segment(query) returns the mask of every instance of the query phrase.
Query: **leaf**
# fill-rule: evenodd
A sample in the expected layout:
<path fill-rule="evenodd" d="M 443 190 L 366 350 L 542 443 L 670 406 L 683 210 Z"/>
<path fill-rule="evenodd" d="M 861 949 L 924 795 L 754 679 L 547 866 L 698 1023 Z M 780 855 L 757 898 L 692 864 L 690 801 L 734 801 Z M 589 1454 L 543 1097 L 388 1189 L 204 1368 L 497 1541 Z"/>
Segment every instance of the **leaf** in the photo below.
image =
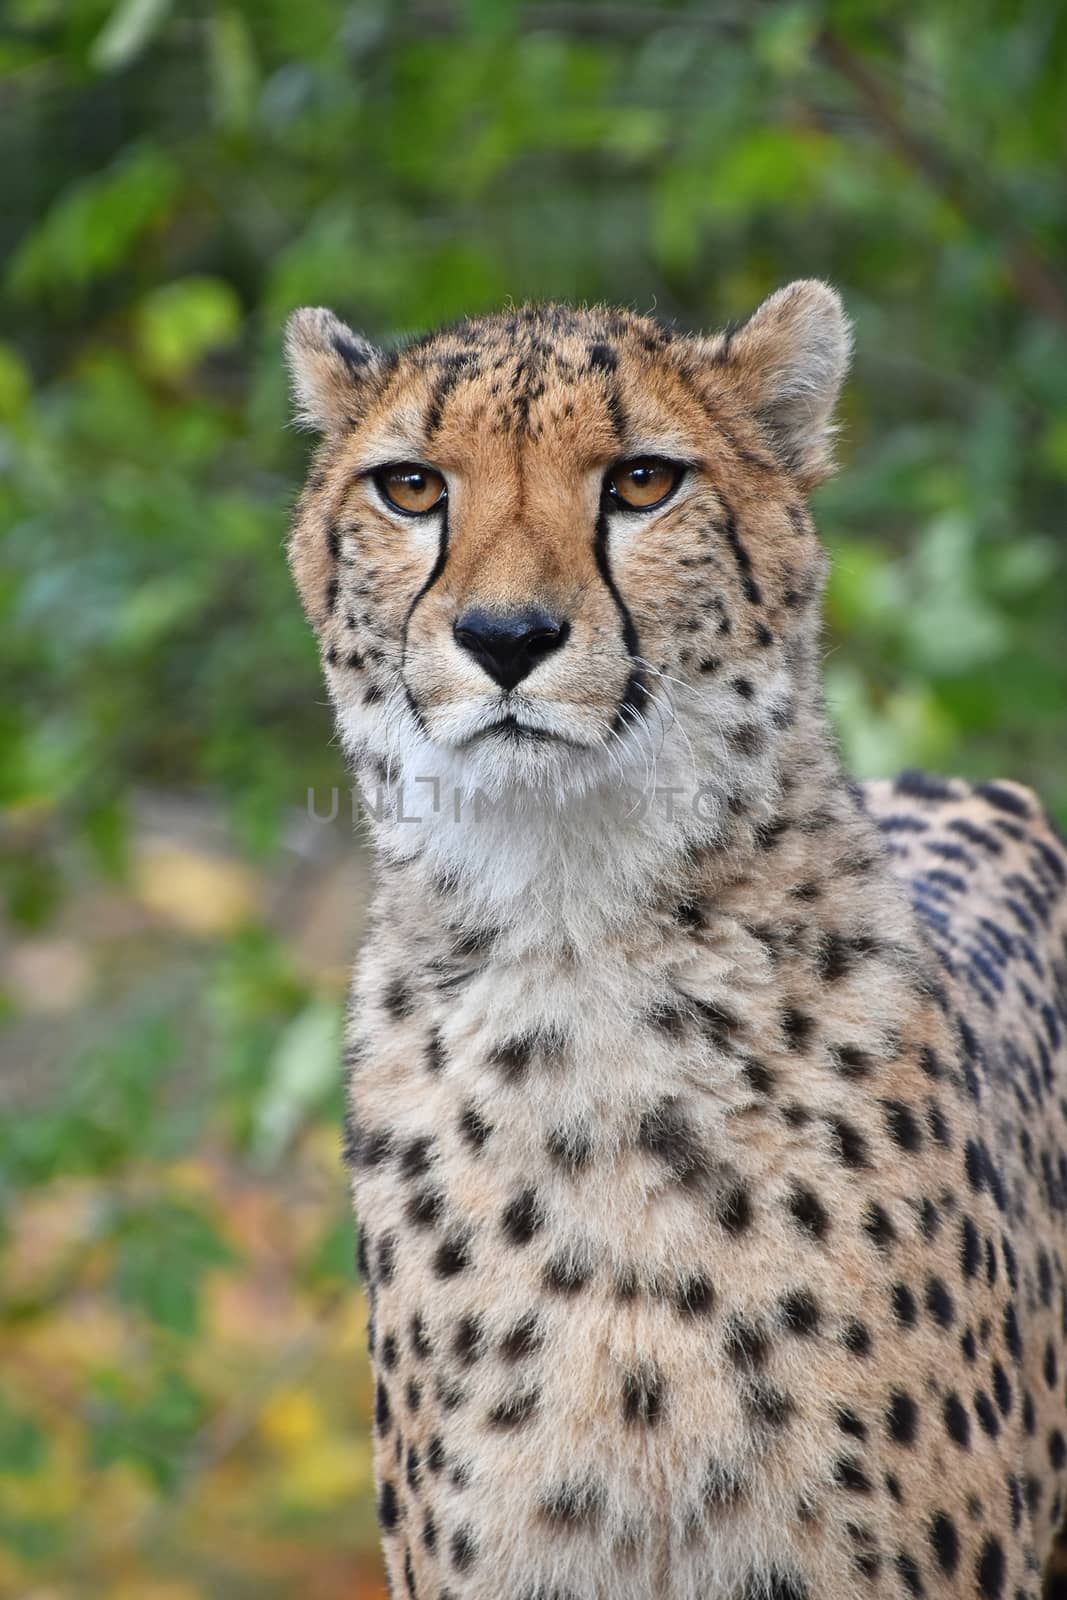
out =
<path fill-rule="evenodd" d="M 256 1114 L 253 1143 L 259 1157 L 270 1164 L 278 1159 L 302 1120 L 322 1099 L 340 1079 L 341 1013 L 338 1004 L 325 1000 L 314 1000 L 293 1020 L 283 1034 L 268 1068 L 266 1085 Z"/>
<path fill-rule="evenodd" d="M 115 1232 L 116 1248 L 115 1281 L 118 1298 L 159 1325 L 185 1335 L 194 1335 L 200 1324 L 200 1284 L 205 1271 L 232 1263 L 234 1254 L 204 1213 L 166 1197 L 156 1203 L 121 1214 Z"/>
<path fill-rule="evenodd" d="M 216 123 L 230 132 L 247 129 L 254 115 L 259 73 L 251 31 L 243 16 L 233 6 L 215 10 L 207 24 L 208 51 L 211 71 L 213 111 Z"/>
<path fill-rule="evenodd" d="M 138 240 L 169 213 L 179 186 L 179 170 L 171 157 L 149 143 L 126 149 L 111 166 L 66 188 L 48 208 L 41 222 L 26 235 L 12 257 L 6 280 L 15 297 L 30 298 L 64 290 L 81 290 L 124 264 Z"/>
<path fill-rule="evenodd" d="M 0 341 L 0 422 L 12 422 L 24 412 L 31 393 L 31 379 L 28 369 L 16 350 L 9 344 Z"/>
<path fill-rule="evenodd" d="M 96 37 L 90 52 L 91 63 L 98 71 L 115 72 L 131 64 L 141 53 L 167 17 L 171 9 L 172 0 L 120 0 L 107 22 Z"/>
<path fill-rule="evenodd" d="M 222 279 L 197 275 L 173 282 L 154 290 L 140 302 L 135 314 L 134 325 L 140 356 L 148 371 L 173 381 L 185 377 L 206 354 L 235 342 L 239 335 L 242 317 L 239 299 L 232 287 Z"/>

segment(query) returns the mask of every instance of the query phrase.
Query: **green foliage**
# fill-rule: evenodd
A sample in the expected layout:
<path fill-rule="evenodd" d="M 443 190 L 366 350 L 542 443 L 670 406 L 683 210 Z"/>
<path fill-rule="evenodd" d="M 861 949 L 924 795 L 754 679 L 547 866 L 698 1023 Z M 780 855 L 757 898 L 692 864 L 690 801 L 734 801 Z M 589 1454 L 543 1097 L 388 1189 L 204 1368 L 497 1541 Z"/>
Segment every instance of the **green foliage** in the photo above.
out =
<path fill-rule="evenodd" d="M 297 303 L 329 304 L 377 339 L 396 339 L 440 319 L 530 297 L 616 300 L 703 328 L 746 313 L 772 288 L 800 274 L 833 279 L 857 322 L 857 363 L 842 414 L 842 476 L 819 492 L 817 514 L 835 560 L 828 598 L 827 691 L 848 758 L 862 774 L 913 764 L 1030 782 L 1067 822 L 1067 555 L 1062 512 L 1067 472 L 1067 210 L 1063 181 L 1067 14 L 1060 3 L 785 0 L 758 6 L 353 0 L 11 0 L 0 50 L 6 200 L 0 220 L 0 663 L 12 688 L 0 705 L 0 800 L 7 851 L 0 886 L 12 941 L 34 969 L 45 1021 L 29 1016 L 24 968 L 0 966 L 0 1006 L 17 1030 L 0 1162 L 9 1288 L 0 1325 L 0 1589 L 94 1595 L 286 1594 L 306 1586 L 310 1544 L 324 1553 L 317 1595 L 353 1594 L 351 1551 L 371 1541 L 370 1472 L 358 1438 L 367 1395 L 352 1392 L 351 1235 L 337 1161 L 339 980 L 296 960 L 296 935 L 268 908 L 295 898 L 282 840 L 309 788 L 343 783 L 312 645 L 291 589 L 281 546 L 307 449 L 287 425 L 280 326 Z M 137 829 L 146 796 L 211 797 L 265 885 L 258 899 L 203 862 L 150 870 Z M 171 924 L 117 934 L 93 971 L 92 1005 L 78 999 L 79 937 L 170 899 Z M 114 1524 L 143 1539 L 124 1574 L 98 1528 Z M 184 883 L 206 872 L 199 917 Z"/>

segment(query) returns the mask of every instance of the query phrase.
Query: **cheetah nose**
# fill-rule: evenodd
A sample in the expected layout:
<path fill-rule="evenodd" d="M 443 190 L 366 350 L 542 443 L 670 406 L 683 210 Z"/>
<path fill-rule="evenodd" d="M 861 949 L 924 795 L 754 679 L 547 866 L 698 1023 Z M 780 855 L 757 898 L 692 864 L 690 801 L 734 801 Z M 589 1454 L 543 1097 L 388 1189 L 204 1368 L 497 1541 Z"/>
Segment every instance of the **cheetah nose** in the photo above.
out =
<path fill-rule="evenodd" d="M 473 607 L 465 611 L 454 623 L 453 633 L 457 643 L 473 657 L 489 676 L 507 692 L 528 675 L 543 659 L 561 646 L 569 635 L 569 624 L 536 607 L 519 611 L 499 612 Z"/>

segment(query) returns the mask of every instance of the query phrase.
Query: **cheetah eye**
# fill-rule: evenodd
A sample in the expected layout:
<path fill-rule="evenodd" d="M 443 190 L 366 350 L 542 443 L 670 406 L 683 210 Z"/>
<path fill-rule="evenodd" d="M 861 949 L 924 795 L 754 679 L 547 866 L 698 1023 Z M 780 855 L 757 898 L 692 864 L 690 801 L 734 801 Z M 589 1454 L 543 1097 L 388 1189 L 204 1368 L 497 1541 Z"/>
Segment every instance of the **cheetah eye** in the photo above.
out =
<path fill-rule="evenodd" d="M 676 463 L 657 457 L 641 457 L 620 463 L 609 471 L 604 484 L 605 494 L 617 504 L 631 509 L 648 510 L 660 505 L 672 494 L 683 476 L 684 469 Z"/>
<path fill-rule="evenodd" d="M 425 515 L 438 507 L 448 497 L 444 477 L 436 470 L 418 463 L 403 462 L 378 468 L 371 476 L 380 495 L 391 506 L 409 515 Z"/>

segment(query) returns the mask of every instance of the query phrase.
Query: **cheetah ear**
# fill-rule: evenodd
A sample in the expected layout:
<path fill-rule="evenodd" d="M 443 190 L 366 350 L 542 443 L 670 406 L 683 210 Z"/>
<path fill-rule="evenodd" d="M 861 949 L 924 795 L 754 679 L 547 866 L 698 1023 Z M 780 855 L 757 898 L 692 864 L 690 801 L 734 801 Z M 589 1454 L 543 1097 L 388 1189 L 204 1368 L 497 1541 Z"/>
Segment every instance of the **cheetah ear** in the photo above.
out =
<path fill-rule="evenodd" d="M 292 313 L 286 327 L 285 348 L 292 389 L 295 420 L 299 426 L 322 433 L 333 433 L 352 423 L 360 407 L 359 391 L 381 366 L 382 353 L 342 322 L 329 309 L 305 307 Z"/>
<path fill-rule="evenodd" d="M 819 280 L 798 280 L 771 295 L 738 331 L 719 336 L 712 346 L 712 358 L 737 374 L 741 397 L 767 431 L 778 456 L 808 489 L 832 472 L 831 442 L 834 431 L 832 415 L 848 366 L 851 347 L 851 329 L 838 293 Z"/>

